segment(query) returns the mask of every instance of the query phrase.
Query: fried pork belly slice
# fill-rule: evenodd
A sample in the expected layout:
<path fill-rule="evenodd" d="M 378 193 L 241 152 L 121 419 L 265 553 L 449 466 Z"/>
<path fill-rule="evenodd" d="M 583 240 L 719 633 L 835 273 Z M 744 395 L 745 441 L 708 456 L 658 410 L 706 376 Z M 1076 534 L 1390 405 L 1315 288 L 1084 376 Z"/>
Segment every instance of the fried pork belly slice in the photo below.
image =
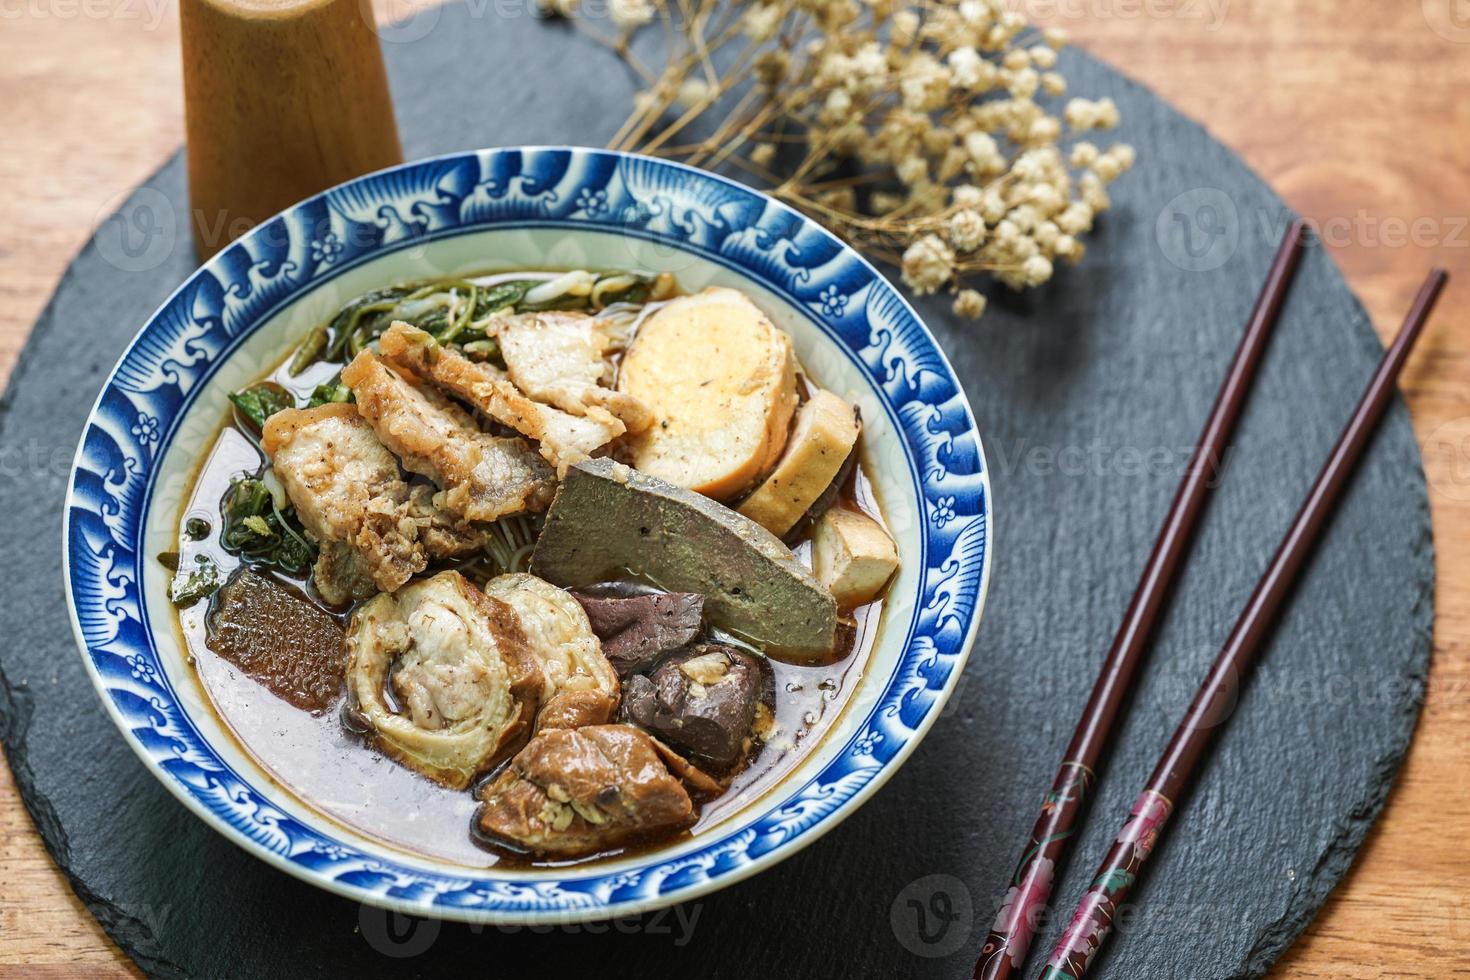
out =
<path fill-rule="evenodd" d="M 329 604 L 339 605 L 383 591 L 394 591 L 427 566 L 424 549 L 417 539 L 417 526 L 403 511 L 410 492 L 400 474 L 398 463 L 352 404 L 332 404 L 309 409 L 287 409 L 272 415 L 264 427 L 262 446 L 305 528 L 320 548 L 313 572 L 316 589 Z"/>
<path fill-rule="evenodd" d="M 430 561 L 461 558 L 476 555 L 486 547 L 492 535 L 488 525 L 468 522 L 458 518 L 437 504 L 436 499 L 443 493 L 421 482 L 410 486 L 407 512 L 415 521 L 419 538 Z"/>
<path fill-rule="evenodd" d="M 550 471 L 523 439 L 498 437 L 481 431 L 470 414 L 436 392 L 418 386 L 366 350 L 342 371 L 342 380 L 356 395 L 358 411 L 369 420 L 381 441 L 401 459 L 404 467 L 431 480 L 445 492 L 435 497 L 436 504 L 462 520 L 488 522 L 507 515 L 545 510 L 554 489 Z"/>
<path fill-rule="evenodd" d="M 481 413 L 536 441 L 542 456 L 563 475 L 569 466 L 577 464 L 625 433 L 626 425 L 603 407 L 587 406 L 580 417 L 526 397 L 501 371 L 488 364 L 473 362 L 456 351 L 439 345 L 429 333 L 402 322 L 396 322 L 379 338 L 383 356 L 396 367 L 429 380 L 443 391 L 470 404 Z"/>
<path fill-rule="evenodd" d="M 582 606 L 573 595 L 535 576 L 519 573 L 498 576 L 485 583 L 485 594 L 504 602 L 515 611 L 529 646 L 540 665 L 546 682 L 542 694 L 542 707 L 536 723 L 537 731 L 602 724 L 610 721 L 619 701 L 619 683 L 617 674 L 601 650 L 600 643 Z"/>
<path fill-rule="evenodd" d="M 653 414 L 638 398 L 609 388 L 614 373 L 609 356 L 618 343 L 608 322 L 582 313 L 550 312 L 513 315 L 497 319 L 488 328 L 497 338 L 510 380 L 527 396 L 577 416 L 586 415 L 590 406 L 605 408 L 625 425 L 628 432 L 639 433 L 653 423 Z"/>
<path fill-rule="evenodd" d="M 521 745 L 530 730 L 544 682 L 539 665 L 528 648 L 514 612 L 502 602 L 485 596 L 457 572 L 447 571 L 371 600 L 355 612 L 347 632 L 348 659 L 347 679 L 354 712 L 384 754 L 451 788 L 463 789 Z M 386 696 L 391 685 L 394 704 Z"/>
<path fill-rule="evenodd" d="M 663 763 L 650 737 L 627 724 L 541 731 L 513 758 L 509 766 L 480 792 L 483 805 L 477 822 L 483 834 L 537 855 L 568 858 L 587 855 L 639 840 L 671 835 L 690 826 L 697 816 L 689 794 Z"/>

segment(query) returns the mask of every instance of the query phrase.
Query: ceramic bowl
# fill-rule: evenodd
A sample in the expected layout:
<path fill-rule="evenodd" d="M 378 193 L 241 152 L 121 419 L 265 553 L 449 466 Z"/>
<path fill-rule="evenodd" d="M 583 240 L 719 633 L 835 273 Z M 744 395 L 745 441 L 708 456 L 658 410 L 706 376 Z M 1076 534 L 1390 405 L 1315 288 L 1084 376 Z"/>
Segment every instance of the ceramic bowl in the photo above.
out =
<path fill-rule="evenodd" d="M 287 873 L 355 900 L 424 916 L 497 923 L 567 922 L 624 915 L 691 899 L 749 876 L 813 842 L 860 806 L 913 753 L 957 682 L 976 632 L 992 563 L 990 489 L 980 441 L 962 388 L 931 334 L 896 290 L 855 252 L 808 218 L 738 183 L 673 163 L 592 149 L 550 147 L 483 150 L 415 162 L 357 179 L 298 204 L 243 236 L 195 272 L 147 322 L 113 369 L 86 424 L 71 474 L 64 532 L 67 585 L 77 641 L 99 695 L 121 732 L 154 775 L 184 804 L 226 837 Z M 225 416 L 226 394 L 277 364 L 308 328 L 348 299 L 377 285 L 420 276 L 525 268 L 634 268 L 673 272 L 686 290 L 722 283 L 747 291 L 794 338 L 801 361 L 823 384 L 857 401 L 863 414 L 868 465 L 903 558 L 863 677 L 838 722 L 783 781 L 715 825 L 678 844 L 582 867 L 521 870 L 471 868 L 406 853 L 335 823 L 279 785 L 233 738 L 210 707 L 186 659 L 168 597 L 168 574 L 154 556 L 175 546 L 179 510 L 196 464 Z"/>

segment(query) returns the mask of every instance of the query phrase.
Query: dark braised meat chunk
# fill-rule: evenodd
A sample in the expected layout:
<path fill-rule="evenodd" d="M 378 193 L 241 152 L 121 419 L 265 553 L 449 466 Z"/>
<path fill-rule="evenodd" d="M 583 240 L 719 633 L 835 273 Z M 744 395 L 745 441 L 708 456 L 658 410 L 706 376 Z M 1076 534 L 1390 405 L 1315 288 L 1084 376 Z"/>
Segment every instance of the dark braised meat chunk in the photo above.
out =
<path fill-rule="evenodd" d="M 512 760 L 509 766 L 480 793 L 484 803 L 477 822 L 484 835 L 539 856 L 578 857 L 614 848 L 631 841 L 666 836 L 689 827 L 696 817 L 692 801 L 680 781 L 671 775 L 646 734 L 628 725 L 601 725 L 570 729 L 542 730 Z"/>
<path fill-rule="evenodd" d="M 680 648 L 693 640 L 701 626 L 703 596 L 693 593 L 662 593 L 621 597 L 604 597 L 572 592 L 585 609 L 593 630 L 602 641 L 602 651 L 622 678 L 647 668 L 664 652 Z"/>
<path fill-rule="evenodd" d="M 258 573 L 245 565 L 218 591 L 208 619 L 207 647 L 268 688 L 273 694 L 304 710 L 319 714 L 332 704 L 340 694 L 346 659 L 342 626 L 303 595 L 270 576 Z"/>
<path fill-rule="evenodd" d="M 667 657 L 649 676 L 637 675 L 625 682 L 622 717 L 642 727 L 716 771 L 729 770 L 749 748 L 748 738 L 765 683 L 765 666 L 756 656 L 730 647 L 706 644 Z"/>

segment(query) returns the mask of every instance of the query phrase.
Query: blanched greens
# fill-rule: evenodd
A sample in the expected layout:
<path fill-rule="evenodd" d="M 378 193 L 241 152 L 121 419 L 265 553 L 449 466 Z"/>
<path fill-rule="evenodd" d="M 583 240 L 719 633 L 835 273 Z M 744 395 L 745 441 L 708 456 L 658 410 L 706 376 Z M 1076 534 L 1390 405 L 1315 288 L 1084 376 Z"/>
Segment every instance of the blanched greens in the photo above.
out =
<path fill-rule="evenodd" d="M 340 373 L 330 380 L 315 387 L 306 407 L 313 408 L 332 403 L 345 403 L 354 401 L 354 396 L 351 390 L 340 381 Z"/>
<path fill-rule="evenodd" d="M 185 568 L 180 566 L 180 555 L 176 552 L 164 552 L 157 558 L 173 575 L 169 592 L 171 601 L 181 610 L 214 593 L 222 585 L 219 567 L 205 554 L 195 554 L 193 567 Z"/>
<path fill-rule="evenodd" d="M 293 357 L 288 371 L 293 377 L 317 362 L 345 363 L 377 339 L 394 321 L 403 320 L 431 334 L 441 344 L 457 344 L 476 359 L 491 360 L 498 358 L 498 345 L 486 331 L 492 318 L 504 314 L 561 310 L 596 312 L 614 303 L 642 303 L 672 289 L 669 277 L 629 272 L 597 273 L 579 270 L 551 277 L 508 280 L 491 285 L 464 278 L 429 279 L 375 290 L 354 299 L 310 332 Z"/>
<path fill-rule="evenodd" d="M 223 524 L 220 542 L 227 551 L 251 561 L 269 565 L 291 575 L 303 575 L 315 560 L 318 550 L 306 537 L 292 507 L 283 499 L 278 501 L 265 480 L 252 476 L 242 476 L 233 481 L 221 505 Z"/>
<path fill-rule="evenodd" d="M 296 407 L 294 399 L 289 392 L 281 386 L 272 382 L 258 382 L 228 396 L 235 408 L 257 431 L 261 430 L 270 416 L 284 409 Z"/>

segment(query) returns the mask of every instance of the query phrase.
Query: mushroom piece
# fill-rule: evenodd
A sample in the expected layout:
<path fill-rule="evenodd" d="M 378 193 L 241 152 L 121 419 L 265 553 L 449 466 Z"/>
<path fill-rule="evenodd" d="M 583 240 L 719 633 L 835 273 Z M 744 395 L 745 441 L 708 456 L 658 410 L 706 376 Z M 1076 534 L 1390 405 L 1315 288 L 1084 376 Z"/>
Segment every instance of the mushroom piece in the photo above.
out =
<path fill-rule="evenodd" d="M 538 660 L 544 679 L 537 730 L 608 723 L 618 706 L 619 678 L 606 657 L 581 605 L 571 594 L 531 574 L 513 573 L 492 578 L 485 586 L 486 594 L 507 604 L 514 610 L 533 656 Z"/>
<path fill-rule="evenodd" d="M 451 788 L 464 788 L 520 745 L 529 732 L 545 679 L 527 644 L 515 612 L 502 601 L 483 595 L 458 572 L 447 571 L 389 594 L 380 594 L 354 612 L 348 631 L 348 683 L 354 712 L 385 754 Z"/>
<path fill-rule="evenodd" d="M 691 798 L 680 781 L 671 775 L 649 736 L 628 725 L 602 725 L 540 732 L 481 793 L 483 804 L 478 819 L 479 831 L 490 839 L 539 856 L 566 858 L 585 856 L 638 840 L 670 835 L 693 824 L 696 814 Z"/>

